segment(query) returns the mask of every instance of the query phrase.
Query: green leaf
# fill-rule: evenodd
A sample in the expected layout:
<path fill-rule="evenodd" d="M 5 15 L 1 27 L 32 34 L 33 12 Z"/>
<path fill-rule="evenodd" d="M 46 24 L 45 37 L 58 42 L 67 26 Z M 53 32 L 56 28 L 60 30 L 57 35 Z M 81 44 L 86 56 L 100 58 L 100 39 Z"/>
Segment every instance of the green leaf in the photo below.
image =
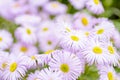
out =
<path fill-rule="evenodd" d="M 120 19 L 116 20 L 112 20 L 115 26 L 118 30 L 120 33 Z"/>
<path fill-rule="evenodd" d="M 85 68 L 85 72 L 82 74 L 81 75 L 78 79 L 79 80 L 97 80 L 98 78 L 99 77 L 97 68 L 93 65 L 91 66 L 86 65 Z"/>

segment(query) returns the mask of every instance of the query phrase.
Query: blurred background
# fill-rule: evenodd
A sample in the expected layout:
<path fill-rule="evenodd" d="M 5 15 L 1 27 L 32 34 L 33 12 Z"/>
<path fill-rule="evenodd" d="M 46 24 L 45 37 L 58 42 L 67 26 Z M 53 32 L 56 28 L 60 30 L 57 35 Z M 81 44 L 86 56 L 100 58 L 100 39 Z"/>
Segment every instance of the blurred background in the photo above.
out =
<path fill-rule="evenodd" d="M 104 7 L 105 11 L 105 12 L 99 15 L 94 15 L 93 13 L 94 16 L 101 17 L 105 17 L 110 19 L 114 22 L 116 26 L 119 30 L 120 32 L 120 0 L 101 0 L 102 3 Z M 0 28 L 5 28 L 9 30 L 10 32 L 14 30 L 16 26 L 15 25 L 15 24 L 8 20 L 7 20 L 1 16 L 0 17 Z M 75 9 L 68 0 L 50 0 L 53 1 L 58 1 L 68 6 L 67 13 L 69 14 L 73 14 L 79 11 L 81 11 L 76 9 Z M 17 1 L 19 0 L 15 0 Z"/>
<path fill-rule="evenodd" d="M 101 0 L 105 10 L 105 12 L 99 15 L 97 15 L 90 13 L 93 15 L 97 17 L 104 17 L 108 18 L 113 21 L 117 29 L 120 31 L 120 0 Z M 87 66 L 86 64 L 85 73 L 77 80 L 98 80 L 96 79 L 100 76 L 97 74 L 97 70 L 95 66 Z M 7 29 L 9 31 L 13 34 L 14 34 L 15 29 L 19 26 L 16 24 L 11 20 L 6 19 L 2 16 L 0 14 L 0 29 Z M 70 14 L 76 14 L 74 13 L 81 11 L 76 9 L 75 9 L 68 0 L 56 0 L 58 1 L 68 6 L 67 13 Z M 115 68 L 117 72 L 120 72 L 120 69 L 116 67 L 117 68 Z M 54 15 L 49 16 L 51 17 L 52 20 L 54 17 Z M 55 0 L 51 0 L 54 1 L 55 1 Z M 85 8 L 84 10 L 86 10 Z"/>

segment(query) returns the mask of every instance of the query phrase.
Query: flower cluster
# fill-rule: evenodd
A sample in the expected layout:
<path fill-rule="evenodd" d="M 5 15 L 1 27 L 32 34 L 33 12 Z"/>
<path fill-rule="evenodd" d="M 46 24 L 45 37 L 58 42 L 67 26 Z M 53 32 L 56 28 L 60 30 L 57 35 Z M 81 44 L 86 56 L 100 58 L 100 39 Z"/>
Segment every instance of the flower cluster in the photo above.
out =
<path fill-rule="evenodd" d="M 114 70 L 114 66 L 120 67 L 120 55 L 117 49 L 120 48 L 120 35 L 112 21 L 106 18 L 93 16 L 92 14 L 98 15 L 104 12 L 104 9 L 100 0 L 68 0 L 71 5 L 76 9 L 81 11 L 71 14 L 67 13 L 68 6 L 58 1 L 42 0 L 0 0 L 0 15 L 4 18 L 13 22 L 18 25 L 13 33 L 14 35 L 8 31 L 4 29 L 0 29 L 0 80 L 25 80 L 23 79 L 30 80 L 77 80 L 80 75 L 85 73 L 85 65 L 95 65 L 97 68 L 99 76 L 99 80 L 120 80 L 120 75 Z M 83 9 L 87 9 L 89 11 L 84 11 Z M 51 17 L 55 17 L 52 20 Z M 90 11 L 91 13 L 87 12 Z"/>

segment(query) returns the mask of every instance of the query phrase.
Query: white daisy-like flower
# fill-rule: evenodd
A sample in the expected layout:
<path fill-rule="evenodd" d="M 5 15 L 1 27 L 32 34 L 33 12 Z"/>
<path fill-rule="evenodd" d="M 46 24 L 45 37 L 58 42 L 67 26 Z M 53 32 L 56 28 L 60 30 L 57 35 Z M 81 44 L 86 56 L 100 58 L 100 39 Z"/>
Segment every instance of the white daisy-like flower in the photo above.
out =
<path fill-rule="evenodd" d="M 67 50 L 69 50 L 73 52 L 76 52 L 83 48 L 85 46 L 84 43 L 86 41 L 86 37 L 82 31 L 73 31 L 62 35 L 62 37 L 60 41 L 60 45 L 63 46 L 61 47 Z"/>
<path fill-rule="evenodd" d="M 4 30 L 0 30 L 0 49 L 5 50 L 5 49 L 9 49 L 11 46 L 13 42 L 13 40 L 12 36 L 8 31 Z"/>
<path fill-rule="evenodd" d="M 84 8 L 86 0 L 69 0 L 69 1 L 76 9 L 80 9 L 79 10 Z"/>
<path fill-rule="evenodd" d="M 77 29 L 84 29 L 85 30 L 92 29 L 94 24 L 93 25 L 93 20 L 94 18 L 90 15 L 88 13 L 82 12 L 84 13 L 76 13 L 74 16 L 75 20 L 73 24 L 74 28 Z"/>
<path fill-rule="evenodd" d="M 43 7 L 44 10 L 52 15 L 54 15 L 66 13 L 67 7 L 67 6 L 63 4 L 58 2 L 59 1 L 52 1 L 48 3 Z"/>
<path fill-rule="evenodd" d="M 39 40 L 43 37 L 50 34 L 54 34 L 55 30 L 55 27 L 53 22 L 49 20 L 45 20 L 44 22 L 43 20 L 37 29 L 37 36 Z"/>
<path fill-rule="evenodd" d="M 59 46 L 58 43 L 59 41 L 56 35 L 52 34 L 49 34 L 43 37 L 40 37 L 43 39 L 39 39 L 39 44 L 40 50 L 45 51 L 49 50 L 54 49 L 57 47 L 55 46 Z"/>
<path fill-rule="evenodd" d="M 15 32 L 15 37 L 20 41 L 27 44 L 35 44 L 37 41 L 36 32 L 36 28 L 27 24 L 27 25 L 20 27 L 17 28 Z"/>
<path fill-rule="evenodd" d="M 120 34 L 118 30 L 116 28 L 115 30 L 112 35 L 111 34 L 109 41 L 110 39 L 110 43 L 111 42 L 116 46 L 114 47 L 120 48 Z"/>
<path fill-rule="evenodd" d="M 9 54 L 8 52 L 0 51 L 0 71 L 3 72 L 6 68 L 8 65 L 7 66 Z"/>
<path fill-rule="evenodd" d="M 8 65 L 4 71 L 1 75 L 2 75 L 2 80 L 21 80 L 24 75 L 25 77 L 26 70 L 27 72 L 26 63 L 23 61 L 27 58 L 25 56 L 21 55 L 13 55 L 11 52 L 11 55 L 9 57 L 10 59 L 7 64 Z"/>
<path fill-rule="evenodd" d="M 76 55 L 66 51 L 62 50 L 63 51 L 57 51 L 59 52 L 52 55 L 52 59 L 49 63 L 49 65 L 51 69 L 60 71 L 63 76 L 63 79 L 61 80 L 76 80 L 78 77 L 78 75 L 79 77 L 83 69 L 81 68 L 83 68 L 82 65 L 81 61 L 80 60 Z"/>
<path fill-rule="evenodd" d="M 104 21 L 109 21 L 109 19 L 104 17 L 99 17 L 101 18 L 96 18 L 95 20 L 95 24 L 99 24 Z"/>
<path fill-rule="evenodd" d="M 96 38 L 102 40 L 110 38 L 110 37 L 113 33 L 114 30 L 115 32 L 115 27 L 113 23 L 110 21 L 104 21 L 100 23 L 101 24 L 96 25 L 94 29 L 93 28 L 93 33 L 91 33 L 91 38 Z"/>
<path fill-rule="evenodd" d="M 102 4 L 100 0 L 89 0 L 86 2 L 86 6 L 88 9 L 89 10 L 95 14 L 100 14 L 104 12 L 104 9 Z"/>
<path fill-rule="evenodd" d="M 49 0 L 39 0 L 33 1 L 35 0 L 29 0 L 28 3 L 33 6 L 38 6 L 36 7 L 41 6 L 42 6 L 46 4 Z"/>
<path fill-rule="evenodd" d="M 111 44 L 113 43 L 107 42 L 106 44 L 106 48 L 108 52 L 109 56 L 110 59 L 108 59 L 110 63 L 109 64 L 115 65 L 115 66 L 119 64 L 120 56 L 117 52 L 116 48 Z"/>
<path fill-rule="evenodd" d="M 25 12 L 26 10 L 27 12 L 28 7 L 22 3 L 21 3 L 18 1 L 13 1 L 11 5 L 10 3 L 10 8 L 9 8 L 11 13 L 14 15 L 21 14 Z"/>
<path fill-rule="evenodd" d="M 26 44 L 19 42 L 17 43 L 16 43 L 12 46 L 11 51 L 13 54 L 17 54 L 21 53 L 27 56 L 31 55 L 32 54 L 37 54 L 38 52 L 37 48 L 36 47 L 32 45 Z"/>
<path fill-rule="evenodd" d="M 40 16 L 33 15 L 29 14 L 22 14 L 24 15 L 17 16 L 15 19 L 15 23 L 17 24 L 24 25 L 25 24 L 29 24 L 34 26 L 38 26 L 40 24 L 41 20 Z"/>
<path fill-rule="evenodd" d="M 84 58 L 84 56 L 81 52 L 78 52 L 74 54 L 77 55 L 80 60 L 82 65 L 81 64 L 82 69 L 82 73 L 84 73 L 85 69 L 85 66 L 86 62 Z"/>
<path fill-rule="evenodd" d="M 83 32 L 87 39 L 88 37 L 89 39 L 90 34 L 91 36 L 92 30 L 83 30 Z"/>
<path fill-rule="evenodd" d="M 106 65 L 103 66 L 102 64 L 102 66 L 98 65 L 100 77 L 99 80 L 119 80 L 119 77 L 112 66 Z"/>
<path fill-rule="evenodd" d="M 84 57 L 87 62 L 87 63 L 91 65 L 95 63 L 96 64 L 109 64 L 109 58 L 110 60 L 109 55 L 107 52 L 108 52 L 106 48 L 105 47 L 105 43 L 103 42 L 101 42 L 98 40 L 91 39 L 90 41 L 88 38 L 88 42 L 87 40 L 85 44 L 87 45 L 84 47 L 85 48 L 81 50 L 81 52 L 84 56 Z"/>
<path fill-rule="evenodd" d="M 42 53 L 42 59 L 44 63 L 44 64 L 48 64 L 51 60 L 52 59 L 52 55 L 55 55 L 53 54 L 58 53 L 58 50 L 47 50 L 46 53 L 45 51 L 43 55 Z"/>
<path fill-rule="evenodd" d="M 36 73 L 30 73 L 27 78 L 27 80 L 40 80 L 39 77 L 39 73 L 40 73 L 37 69 L 37 71 L 34 72 Z"/>
<path fill-rule="evenodd" d="M 55 21 L 61 22 L 65 22 L 70 23 L 72 22 L 72 15 L 68 14 L 60 14 L 62 15 L 58 15 L 55 17 Z"/>
<path fill-rule="evenodd" d="M 45 21 L 46 19 L 46 21 L 50 19 L 50 17 L 49 13 L 47 13 L 44 11 L 40 11 L 38 15 L 40 16 L 42 21 Z"/>
<path fill-rule="evenodd" d="M 63 77 L 61 73 L 59 72 L 61 71 L 56 71 L 46 68 L 42 70 L 41 70 L 38 75 L 39 75 L 39 79 L 42 80 L 63 80 Z"/>
<path fill-rule="evenodd" d="M 44 60 L 45 60 L 43 55 L 41 54 L 42 55 L 36 54 L 32 54 L 28 56 L 27 55 L 25 62 L 27 62 L 27 68 L 29 69 L 33 69 L 42 67 L 44 64 Z"/>
<path fill-rule="evenodd" d="M 63 34 L 68 33 L 72 31 L 72 24 L 68 22 L 62 21 L 56 21 L 56 33 L 59 34 L 60 38 Z M 61 35 L 61 33 L 62 33 L 62 34 Z"/>

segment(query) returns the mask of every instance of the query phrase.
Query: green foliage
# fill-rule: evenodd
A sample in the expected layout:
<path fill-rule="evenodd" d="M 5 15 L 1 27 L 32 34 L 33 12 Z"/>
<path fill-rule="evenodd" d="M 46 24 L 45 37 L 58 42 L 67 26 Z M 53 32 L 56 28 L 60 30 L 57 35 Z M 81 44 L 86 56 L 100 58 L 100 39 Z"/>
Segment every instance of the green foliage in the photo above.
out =
<path fill-rule="evenodd" d="M 15 29 L 19 26 L 17 25 L 11 21 L 9 21 L 1 17 L 0 18 L 0 29 L 5 29 L 11 33 L 13 38 L 14 38 L 14 42 L 16 42 L 16 40 L 14 36 L 14 33 Z"/>
<path fill-rule="evenodd" d="M 13 35 L 14 33 L 14 31 L 17 27 L 18 26 L 14 23 L 5 19 L 1 17 L 0 18 L 0 29 L 5 29 L 12 33 Z"/>
<path fill-rule="evenodd" d="M 85 72 L 77 79 L 80 80 L 97 80 L 98 78 L 99 77 L 97 68 L 93 65 L 91 66 L 86 65 L 85 68 Z"/>
<path fill-rule="evenodd" d="M 120 19 L 116 20 L 113 20 L 114 23 L 116 27 L 119 31 L 120 33 Z"/>

